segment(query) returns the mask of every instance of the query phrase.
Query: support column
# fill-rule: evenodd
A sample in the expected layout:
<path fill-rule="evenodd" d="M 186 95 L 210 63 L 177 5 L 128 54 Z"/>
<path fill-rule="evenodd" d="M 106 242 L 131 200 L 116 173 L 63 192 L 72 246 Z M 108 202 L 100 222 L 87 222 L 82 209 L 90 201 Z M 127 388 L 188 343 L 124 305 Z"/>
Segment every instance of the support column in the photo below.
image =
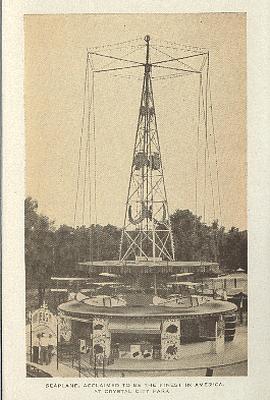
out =
<path fill-rule="evenodd" d="M 218 354 L 224 352 L 225 348 L 225 323 L 223 315 L 220 315 L 218 319 L 215 323 L 215 333 L 214 331 L 215 340 L 213 343 L 212 351 L 213 353 Z"/>
<path fill-rule="evenodd" d="M 107 358 L 110 356 L 111 348 L 111 335 L 108 328 L 109 323 L 109 319 L 107 318 L 94 318 L 93 321 L 93 351 L 96 355 L 98 357 L 104 358 L 103 357 Z"/>
<path fill-rule="evenodd" d="M 180 358 L 180 319 L 169 318 L 164 320 L 162 324 L 161 335 L 161 359 L 168 360 L 176 359 Z"/>
<path fill-rule="evenodd" d="M 65 316 L 61 314 L 60 315 L 58 319 L 58 332 L 59 340 L 62 338 L 65 342 L 69 342 L 71 340 L 72 334 L 72 322 L 71 318 Z"/>

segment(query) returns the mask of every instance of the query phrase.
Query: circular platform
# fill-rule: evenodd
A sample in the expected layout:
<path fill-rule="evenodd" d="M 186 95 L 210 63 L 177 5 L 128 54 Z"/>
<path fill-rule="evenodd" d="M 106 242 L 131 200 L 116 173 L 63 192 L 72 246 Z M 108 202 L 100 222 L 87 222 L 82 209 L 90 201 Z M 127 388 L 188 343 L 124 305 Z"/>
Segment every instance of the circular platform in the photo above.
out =
<path fill-rule="evenodd" d="M 141 306 L 108 307 L 93 306 L 77 300 L 73 300 L 59 305 L 58 309 L 66 315 L 70 316 L 86 318 L 94 315 L 107 316 L 130 317 L 151 317 L 158 316 L 156 317 L 181 316 L 196 316 L 231 313 L 236 311 L 237 307 L 233 303 L 216 300 L 211 300 L 204 304 L 193 307 L 174 307 L 149 305 Z"/>
<path fill-rule="evenodd" d="M 114 289 L 110 295 L 103 290 L 102 282 L 100 285 L 104 292 L 88 290 L 72 294 L 71 300 L 58 306 L 61 318 L 67 320 L 65 329 L 69 331 L 69 337 L 73 343 L 82 343 L 83 348 L 88 349 L 92 362 L 96 363 L 99 358 L 101 363 L 106 360 L 108 366 L 119 360 L 129 359 L 134 361 L 165 360 L 170 361 L 194 356 L 200 354 L 213 354 L 226 352 L 225 344 L 233 341 L 235 333 L 235 317 L 236 305 L 227 301 L 216 300 L 196 293 L 195 287 L 199 283 L 189 282 L 181 282 L 182 291 L 178 292 L 157 290 L 155 286 L 151 294 L 151 286 L 147 289 L 134 285 L 120 285 L 118 294 Z"/>

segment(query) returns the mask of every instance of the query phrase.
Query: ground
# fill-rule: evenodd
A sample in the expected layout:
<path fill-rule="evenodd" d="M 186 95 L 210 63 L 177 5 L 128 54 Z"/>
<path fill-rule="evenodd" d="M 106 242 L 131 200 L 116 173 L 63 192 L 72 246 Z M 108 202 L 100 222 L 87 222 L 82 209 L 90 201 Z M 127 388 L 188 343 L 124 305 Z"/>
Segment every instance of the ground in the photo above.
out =
<path fill-rule="evenodd" d="M 170 361 L 152 360 L 147 361 L 143 360 L 117 360 L 111 366 L 106 366 L 104 372 L 100 366 L 97 372 L 99 377 L 103 377 L 103 373 L 107 377 L 112 377 L 131 376 L 135 377 L 140 376 L 150 377 L 159 376 L 177 376 L 181 377 L 192 376 L 205 376 L 207 368 L 213 368 L 213 376 L 247 376 L 247 326 L 238 326 L 234 341 L 226 344 L 226 352 L 219 354 L 209 354 L 183 358 L 179 360 Z M 46 366 L 35 365 L 54 376 L 67 377 L 73 377 L 77 376 L 86 377 L 94 377 L 94 368 L 88 364 L 88 354 L 81 356 L 81 364 L 79 373 L 78 363 L 74 363 L 72 368 L 71 362 L 67 362 L 67 364 L 59 363 L 58 371 L 56 367 L 56 357 L 54 357 L 50 365 Z"/>

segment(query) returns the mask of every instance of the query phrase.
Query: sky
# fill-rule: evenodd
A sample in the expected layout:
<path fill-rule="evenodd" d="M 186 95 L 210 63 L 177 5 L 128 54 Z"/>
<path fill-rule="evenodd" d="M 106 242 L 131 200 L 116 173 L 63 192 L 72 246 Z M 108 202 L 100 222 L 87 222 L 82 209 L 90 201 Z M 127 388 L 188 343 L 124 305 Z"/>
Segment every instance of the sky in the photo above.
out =
<path fill-rule="evenodd" d="M 141 38 L 133 43 L 144 45 L 143 37 L 148 33 L 155 44 L 172 42 L 209 49 L 210 55 L 210 75 L 220 183 L 221 215 L 215 211 L 222 225 L 228 228 L 235 226 L 245 230 L 247 225 L 246 182 L 246 27 L 245 14 L 229 13 L 206 14 L 105 14 L 31 15 L 25 16 L 25 124 L 26 146 L 26 194 L 39 202 L 39 211 L 55 221 L 57 225 L 65 224 L 72 225 L 76 190 L 79 144 L 83 103 L 83 92 L 86 49 Z M 143 71 L 138 70 L 127 77 L 120 77 L 115 74 L 99 74 L 95 79 L 95 101 L 97 176 L 97 223 L 122 226 L 139 106 Z M 181 78 L 153 80 L 155 102 L 161 149 L 169 207 L 171 213 L 178 208 L 195 210 L 195 192 L 198 84 L 197 78 L 189 75 Z M 211 198 L 210 180 L 209 176 L 206 199 L 206 222 L 210 222 L 214 216 Z M 204 195 L 202 186 L 203 176 L 199 175 L 199 212 L 201 216 Z M 128 57 L 142 62 L 143 53 L 138 50 Z M 160 48 L 174 56 L 178 52 L 168 45 Z M 123 56 L 128 49 L 119 47 L 119 56 Z M 102 60 L 103 64 L 94 60 L 98 67 L 111 61 Z M 117 61 L 109 67 L 120 67 Z M 213 181 L 215 194 L 217 192 L 217 183 Z M 102 47 L 103 54 L 112 54 Z M 203 168 L 202 159 L 198 167 Z"/>

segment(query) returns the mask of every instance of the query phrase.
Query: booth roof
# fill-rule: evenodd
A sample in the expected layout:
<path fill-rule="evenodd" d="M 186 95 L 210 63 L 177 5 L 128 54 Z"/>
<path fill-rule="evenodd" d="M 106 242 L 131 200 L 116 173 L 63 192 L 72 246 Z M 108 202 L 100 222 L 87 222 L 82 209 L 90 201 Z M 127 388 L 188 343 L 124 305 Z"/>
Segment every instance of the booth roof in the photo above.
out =
<path fill-rule="evenodd" d="M 124 285 L 120 282 L 91 282 L 92 285 L 103 286 L 122 286 Z"/>
<path fill-rule="evenodd" d="M 185 286 L 196 286 L 201 285 L 201 283 L 187 282 L 183 282 L 176 281 L 172 282 L 168 282 L 167 285 L 171 285 L 172 287 L 172 285 Z"/>
<path fill-rule="evenodd" d="M 219 277 L 211 277 L 206 279 L 209 280 L 215 280 L 219 281 L 226 280 L 235 280 L 233 279 L 247 280 L 247 274 L 245 273 L 232 273 L 232 274 L 217 276 Z"/>
<path fill-rule="evenodd" d="M 229 312 L 234 312 L 237 308 L 234 304 L 226 301 L 212 300 L 199 306 L 182 308 L 178 307 L 153 306 L 131 307 L 133 306 L 115 307 L 94 306 L 80 302 L 75 300 L 71 300 L 58 306 L 58 309 L 65 314 L 72 317 L 72 315 L 86 317 L 87 314 L 90 318 L 94 315 L 129 317 L 143 317 L 180 316 L 191 315 L 196 316 L 214 314 L 219 314 Z"/>
<path fill-rule="evenodd" d="M 51 280 L 60 281 L 85 281 L 89 280 L 89 278 L 77 277 L 51 277 Z"/>
<path fill-rule="evenodd" d="M 125 267 L 123 266 L 132 267 L 155 267 L 159 266 L 164 267 L 168 266 L 173 267 L 189 267 L 212 266 L 218 266 L 219 264 L 215 262 L 188 261 L 168 261 L 164 260 L 160 261 L 150 261 L 146 260 L 142 261 L 137 261 L 129 260 L 125 261 L 111 260 L 107 260 L 103 261 L 93 261 L 81 262 L 77 265 L 88 267 L 92 266 L 93 267 Z"/>
<path fill-rule="evenodd" d="M 118 275 L 116 274 L 104 272 L 103 272 L 99 274 L 100 276 L 111 277 L 118 277 Z"/>

